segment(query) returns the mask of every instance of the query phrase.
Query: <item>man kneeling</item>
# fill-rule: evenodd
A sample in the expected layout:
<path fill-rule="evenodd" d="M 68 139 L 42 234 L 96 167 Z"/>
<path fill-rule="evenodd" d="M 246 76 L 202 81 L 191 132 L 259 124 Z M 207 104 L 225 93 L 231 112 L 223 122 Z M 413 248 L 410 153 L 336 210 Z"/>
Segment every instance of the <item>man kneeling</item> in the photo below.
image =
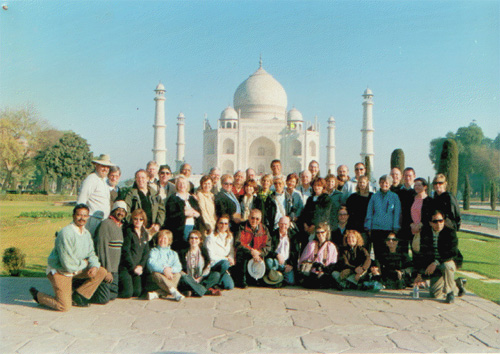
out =
<path fill-rule="evenodd" d="M 94 250 L 94 246 L 90 232 L 84 227 L 89 217 L 89 208 L 84 204 L 77 204 L 73 211 L 73 222 L 61 230 L 57 235 L 54 248 L 48 258 L 47 275 L 54 289 L 55 297 L 42 293 L 33 287 L 29 289 L 35 301 L 58 311 L 68 311 L 72 305 L 82 307 L 89 307 L 89 301 L 99 285 L 107 274 L 107 270 L 101 267 Z M 73 281 L 79 279 L 86 279 L 76 290 L 72 291 Z"/>

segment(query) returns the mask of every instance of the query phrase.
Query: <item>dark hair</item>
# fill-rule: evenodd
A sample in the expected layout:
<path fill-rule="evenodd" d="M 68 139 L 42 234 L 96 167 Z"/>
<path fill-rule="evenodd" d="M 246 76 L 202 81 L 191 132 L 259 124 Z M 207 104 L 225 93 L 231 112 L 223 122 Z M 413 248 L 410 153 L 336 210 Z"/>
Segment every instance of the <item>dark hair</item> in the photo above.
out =
<path fill-rule="evenodd" d="M 244 182 L 243 188 L 248 187 L 246 186 L 250 186 L 253 187 L 256 192 L 257 190 L 257 185 L 256 181 L 252 180 L 248 180 Z"/>
<path fill-rule="evenodd" d="M 313 184 L 313 187 L 318 184 L 322 186 L 324 190 L 325 189 L 326 189 L 326 183 L 325 179 L 320 177 L 321 178 L 318 178 L 314 180 L 312 186 Z M 325 191 L 325 190 L 323 191 L 324 193 Z"/>
<path fill-rule="evenodd" d="M 203 175 L 200 180 L 200 186 L 205 182 L 208 180 L 212 181 L 210 176 L 208 175 Z"/>
<path fill-rule="evenodd" d="M 89 212 L 90 211 L 88 206 L 86 204 L 82 203 L 79 204 L 78 204 L 74 207 L 73 211 L 73 215 L 76 215 L 77 211 L 81 209 L 85 209 Z"/>
<path fill-rule="evenodd" d="M 143 169 L 140 169 L 136 171 L 134 175 L 134 178 L 136 178 L 139 172 L 140 174 L 141 172 L 146 174 L 147 175 L 148 175 L 147 171 Z"/>
<path fill-rule="evenodd" d="M 160 171 L 167 169 L 168 169 L 170 173 L 171 171 L 171 169 L 169 165 L 167 164 L 163 165 L 162 164 L 159 168 L 159 172 Z"/>
<path fill-rule="evenodd" d="M 408 171 L 412 171 L 415 176 L 415 172 L 414 168 L 410 167 L 407 167 L 403 170 L 403 174 Z"/>
<path fill-rule="evenodd" d="M 147 226 L 148 219 L 147 221 L 147 216 L 144 210 L 142 209 L 135 209 L 131 214 L 131 220 L 133 223 L 133 218 L 137 216 L 141 216 L 144 220 L 144 224 L 143 222 L 144 228 L 146 224 Z"/>
<path fill-rule="evenodd" d="M 299 176 L 295 173 L 292 173 L 288 174 L 288 175 L 286 179 L 287 183 L 290 179 L 294 178 L 297 184 L 299 180 Z"/>
<path fill-rule="evenodd" d="M 424 187 L 428 187 L 428 185 L 427 180 L 421 177 L 419 177 L 415 179 L 414 182 L 415 184 L 415 182 L 420 181 Z"/>
<path fill-rule="evenodd" d="M 108 174 L 112 173 L 119 172 L 121 176 L 121 170 L 119 166 L 113 165 L 115 166 L 111 166 Z"/>
<path fill-rule="evenodd" d="M 281 161 L 278 159 L 274 159 L 273 161 L 272 159 L 270 166 L 271 166 L 275 163 L 279 163 L 281 166 Z"/>

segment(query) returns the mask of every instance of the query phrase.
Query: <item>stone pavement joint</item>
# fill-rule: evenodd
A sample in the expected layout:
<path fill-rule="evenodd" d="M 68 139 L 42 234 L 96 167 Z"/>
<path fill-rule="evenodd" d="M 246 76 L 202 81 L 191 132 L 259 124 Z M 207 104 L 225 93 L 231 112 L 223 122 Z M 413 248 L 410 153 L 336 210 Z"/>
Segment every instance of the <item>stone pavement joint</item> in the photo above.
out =
<path fill-rule="evenodd" d="M 237 289 L 225 292 L 219 297 L 188 298 L 179 303 L 161 299 L 150 301 L 135 299 L 118 299 L 106 305 L 93 305 L 89 308 L 74 308 L 68 313 L 59 313 L 40 306 L 31 299 L 28 289 L 32 285 L 45 292 L 53 293 L 49 282 L 46 278 L 0 278 L 0 353 L 11 353 L 151 353 L 321 353 L 432 352 L 493 353 L 500 351 L 500 308 L 497 304 L 468 293 L 451 305 L 429 298 L 427 291 L 421 291 L 421 299 L 415 300 L 410 297 L 411 290 L 391 291 L 384 290 L 377 294 L 357 291 L 311 290 L 292 287 L 277 289 L 261 288 Z"/>

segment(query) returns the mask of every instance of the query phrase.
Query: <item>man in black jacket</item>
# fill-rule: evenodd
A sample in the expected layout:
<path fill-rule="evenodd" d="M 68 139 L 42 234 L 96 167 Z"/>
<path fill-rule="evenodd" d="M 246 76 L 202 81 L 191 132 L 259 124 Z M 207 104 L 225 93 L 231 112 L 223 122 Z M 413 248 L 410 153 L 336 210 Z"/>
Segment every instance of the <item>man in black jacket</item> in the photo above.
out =
<path fill-rule="evenodd" d="M 226 174 L 221 177 L 222 188 L 220 192 L 215 196 L 215 208 L 217 217 L 220 217 L 225 214 L 229 215 L 231 217 L 230 224 L 230 228 L 233 233 L 235 233 L 238 231 L 241 220 L 241 207 L 236 197 L 232 191 L 233 181 L 233 176 L 229 174 Z"/>
<path fill-rule="evenodd" d="M 443 212 L 437 210 L 432 213 L 430 224 L 432 226 L 423 230 L 421 234 L 421 252 L 419 257 L 414 260 L 419 272 L 415 281 L 417 283 L 422 281 L 422 275 L 429 276 L 431 281 L 430 292 L 431 296 L 438 298 L 446 297 L 446 303 L 453 303 L 455 295 L 463 295 L 464 291 L 462 279 L 454 279 L 455 272 L 457 267 L 461 266 L 463 258 L 458 248 L 458 239 L 455 230 L 445 227 L 445 222 Z"/>

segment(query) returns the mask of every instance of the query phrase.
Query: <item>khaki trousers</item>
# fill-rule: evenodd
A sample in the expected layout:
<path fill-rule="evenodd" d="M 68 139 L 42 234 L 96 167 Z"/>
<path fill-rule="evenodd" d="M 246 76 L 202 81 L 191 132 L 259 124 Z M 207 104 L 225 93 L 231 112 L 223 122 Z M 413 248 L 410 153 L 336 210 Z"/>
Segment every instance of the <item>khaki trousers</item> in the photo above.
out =
<path fill-rule="evenodd" d="M 456 285 L 454 275 L 455 277 L 456 265 L 453 260 L 450 260 L 441 264 L 440 264 L 438 268 L 441 272 L 440 276 L 431 277 L 430 292 L 431 295 L 438 299 L 445 297 L 448 293 L 453 292 L 455 296 L 459 293 Z"/>
<path fill-rule="evenodd" d="M 162 290 L 168 294 L 170 294 L 170 288 L 174 288 L 176 289 L 178 284 L 181 277 L 181 273 L 174 273 L 173 275 L 173 279 L 171 280 L 167 279 L 167 278 L 164 274 L 157 272 L 153 272 L 152 276 L 154 281 L 160 288 Z"/>
<path fill-rule="evenodd" d="M 90 278 L 88 274 L 89 268 L 76 275 L 72 276 L 66 276 L 57 272 L 56 274 L 49 273 L 48 278 L 53 287 L 55 295 L 54 297 L 38 291 L 37 299 L 39 303 L 58 311 L 67 311 L 71 309 L 72 305 L 72 287 L 73 279 L 89 279 L 75 290 L 77 292 L 85 298 L 90 299 L 106 275 L 107 273 L 106 268 L 100 267 L 94 277 Z"/>

